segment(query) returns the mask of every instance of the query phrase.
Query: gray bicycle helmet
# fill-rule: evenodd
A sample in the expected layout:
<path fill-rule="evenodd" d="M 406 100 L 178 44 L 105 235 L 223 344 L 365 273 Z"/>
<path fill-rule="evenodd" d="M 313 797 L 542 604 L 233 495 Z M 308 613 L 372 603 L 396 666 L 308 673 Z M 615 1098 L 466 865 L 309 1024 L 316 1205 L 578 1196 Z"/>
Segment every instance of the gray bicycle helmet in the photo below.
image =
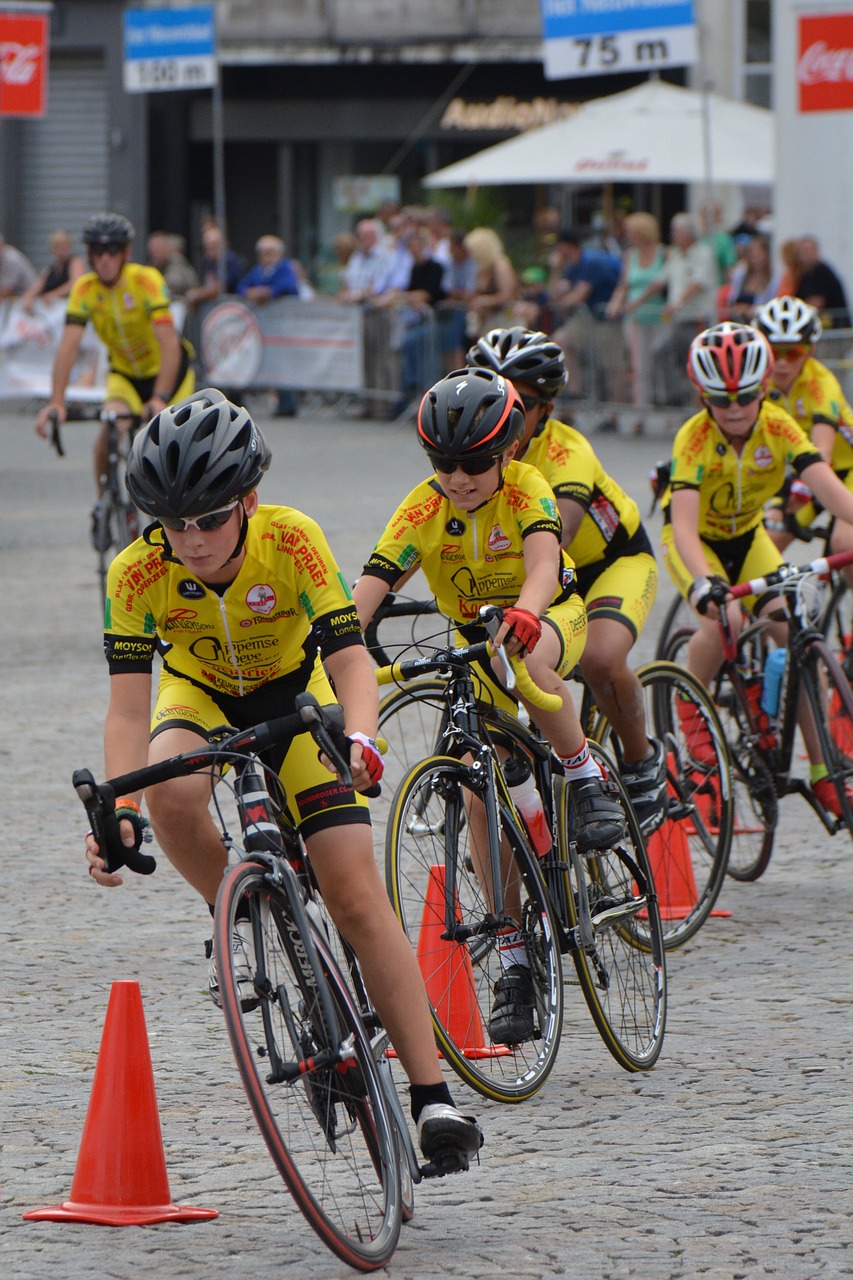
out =
<path fill-rule="evenodd" d="M 457 459 L 479 456 L 499 457 L 515 440 L 520 439 L 524 429 L 524 412 L 520 399 L 511 382 L 493 371 L 480 368 L 469 368 L 451 373 L 434 385 L 423 397 L 418 414 L 418 441 L 424 449 Z"/>
<path fill-rule="evenodd" d="M 548 338 L 544 332 L 534 331 L 521 326 L 508 328 L 495 328 L 481 336 L 469 350 L 466 358 L 469 365 L 492 369 L 514 382 L 520 382 L 536 387 L 544 397 L 554 398 L 562 391 L 568 380 L 563 351 L 558 344 Z"/>
<path fill-rule="evenodd" d="M 814 345 L 818 340 L 822 330 L 819 314 L 816 308 L 798 298 L 790 296 L 779 296 L 768 301 L 756 312 L 754 324 L 766 337 L 772 345 Z"/>
<path fill-rule="evenodd" d="M 233 405 L 219 390 L 207 388 L 163 409 L 136 435 L 127 464 L 126 483 L 133 502 L 144 511 L 158 517 L 180 518 L 212 512 L 253 491 L 269 466 L 272 455 L 262 435 L 245 408 Z"/>
<path fill-rule="evenodd" d="M 132 223 L 121 214 L 110 212 L 104 212 L 93 216 L 85 224 L 82 234 L 83 243 L 89 246 L 115 244 L 126 246 L 134 240 L 135 230 Z"/>

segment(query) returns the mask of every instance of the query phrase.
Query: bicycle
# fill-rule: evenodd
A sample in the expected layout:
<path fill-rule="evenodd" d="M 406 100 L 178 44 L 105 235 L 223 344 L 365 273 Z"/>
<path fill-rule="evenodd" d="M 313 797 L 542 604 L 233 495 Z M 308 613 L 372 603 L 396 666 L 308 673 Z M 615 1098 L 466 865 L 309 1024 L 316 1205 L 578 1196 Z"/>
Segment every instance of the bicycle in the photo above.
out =
<path fill-rule="evenodd" d="M 238 732 L 227 728 L 211 733 L 209 745 L 97 785 L 88 770 L 77 770 L 72 777 L 110 871 L 125 863 L 144 874 L 154 870 L 154 859 L 118 845 L 114 797 L 194 772 L 210 772 L 212 791 L 226 765 L 233 771 L 232 791 L 242 836 L 232 840 L 218 797 L 215 802 L 230 860 L 215 903 L 213 948 L 226 1027 L 249 1103 L 276 1167 L 310 1226 L 341 1260 L 364 1272 L 386 1266 L 396 1246 L 402 1221 L 412 1217 L 414 1184 L 468 1167 L 466 1156 L 452 1151 L 421 1167 L 391 1077 L 388 1037 L 367 997 L 357 960 L 326 912 L 303 845 L 289 815 L 278 776 L 263 764 L 259 753 L 302 732 L 310 732 L 345 781 L 350 780 L 342 711 L 338 706 L 322 707 L 306 692 L 295 699 L 296 712 Z M 251 928 L 253 981 L 247 997 L 245 976 L 239 985 L 232 943 L 237 922 L 248 919 Z"/>
<path fill-rule="evenodd" d="M 93 507 L 91 518 L 91 541 L 98 558 L 97 569 L 102 606 L 106 604 L 106 586 L 108 570 L 113 555 L 135 540 L 139 532 L 138 512 L 128 496 L 124 478 L 127 459 L 133 438 L 141 423 L 141 417 L 136 414 L 119 414 L 112 411 L 101 411 L 99 421 L 107 425 L 107 472 L 101 476 L 102 494 Z M 51 442 L 59 456 L 65 456 L 57 414 L 53 411 L 49 418 Z"/>
<path fill-rule="evenodd" d="M 394 908 L 419 957 L 431 1003 L 435 1033 L 445 1059 L 467 1084 L 496 1101 L 517 1102 L 530 1097 L 542 1086 L 554 1064 L 562 1028 L 563 1005 L 562 954 L 572 954 L 578 980 L 598 1030 L 613 1057 L 628 1071 L 649 1070 L 660 1055 L 665 1028 L 666 986 L 663 937 L 655 890 L 637 820 L 608 753 L 590 741 L 591 754 L 614 778 L 625 819 L 624 839 L 608 850 L 581 856 L 574 838 L 568 785 L 548 742 L 519 719 L 479 700 L 472 664 L 486 659 L 488 644 L 477 643 L 399 662 L 377 673 L 380 683 L 407 682 L 441 672 L 441 730 L 428 756 L 408 771 L 394 796 L 386 834 L 386 883 Z M 534 993 L 533 1025 L 529 1033 L 515 1043 L 495 1042 L 487 1035 L 494 985 L 502 977 L 501 938 L 516 929 Z M 525 823 L 514 804 L 499 756 L 504 755 L 534 775 L 550 833 L 550 849 L 540 857 L 535 851 Z M 518 685 L 533 702 L 553 697 L 535 689 L 523 665 L 504 665 L 507 688 Z M 485 806 L 486 847 L 477 847 L 470 811 L 475 798 Z"/>
<path fill-rule="evenodd" d="M 853 694 L 844 672 L 821 632 L 822 597 L 817 580 L 853 561 L 853 552 L 840 552 L 800 566 L 785 565 L 759 579 L 737 585 L 730 592 L 734 599 L 762 593 L 774 586 L 781 585 L 789 631 L 786 660 L 780 688 L 778 710 L 771 719 L 761 706 L 762 680 L 766 658 L 766 615 L 745 627 L 737 638 L 733 636 L 724 610 L 721 620 L 725 657 L 711 688 L 728 739 L 735 804 L 735 819 L 728 873 L 737 880 L 755 880 L 765 872 L 771 857 L 779 815 L 779 799 L 791 794 L 801 795 L 814 810 L 828 834 L 845 829 L 853 835 L 853 810 L 847 788 L 853 774 Z M 793 774 L 799 712 L 802 696 L 813 718 L 816 736 L 842 816 L 836 817 L 824 806 L 804 779 Z M 695 628 L 682 628 L 671 637 L 668 656 L 678 662 Z"/>

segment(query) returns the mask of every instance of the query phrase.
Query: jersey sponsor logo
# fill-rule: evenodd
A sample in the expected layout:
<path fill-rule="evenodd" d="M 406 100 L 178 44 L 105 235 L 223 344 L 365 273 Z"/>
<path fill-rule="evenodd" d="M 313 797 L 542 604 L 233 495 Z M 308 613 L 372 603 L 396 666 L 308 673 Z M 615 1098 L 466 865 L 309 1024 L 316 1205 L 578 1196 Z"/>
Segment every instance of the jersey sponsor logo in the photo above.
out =
<path fill-rule="evenodd" d="M 456 517 L 452 517 L 445 526 L 447 534 L 451 536 L 461 536 L 466 531 L 466 525 L 462 520 Z"/>
<path fill-rule="evenodd" d="M 504 533 L 499 524 L 495 524 L 490 533 L 487 541 L 489 548 L 493 551 L 503 551 L 508 549 L 511 544 L 509 537 Z"/>
<path fill-rule="evenodd" d="M 763 444 L 759 444 L 755 450 L 753 458 L 754 463 L 760 470 L 764 470 L 773 465 L 773 454 L 767 445 Z"/>
<path fill-rule="evenodd" d="M 589 514 L 606 541 L 611 541 L 619 526 L 619 517 L 612 503 L 602 494 L 598 494 L 593 500 L 589 508 Z"/>
<path fill-rule="evenodd" d="M 557 518 L 557 509 L 554 500 L 550 498 L 539 498 L 539 504 L 548 516 L 556 521 Z"/>
<path fill-rule="evenodd" d="M 464 554 L 459 544 L 455 543 L 446 543 L 442 545 L 441 554 L 442 561 L 456 561 L 464 558 Z"/>
<path fill-rule="evenodd" d="M 270 614 L 276 603 L 276 595 L 272 587 L 267 584 L 261 583 L 252 586 L 246 594 L 246 604 L 253 612 L 265 615 Z"/>
<path fill-rule="evenodd" d="M 121 655 L 130 656 L 147 655 L 152 652 L 152 644 L 149 640 L 112 637 L 110 641 L 110 648 L 113 655 Z"/>
<path fill-rule="evenodd" d="M 282 609 L 268 616 L 257 616 L 241 619 L 239 624 L 241 628 L 248 628 L 258 624 L 271 623 L 285 617 L 291 617 L 296 616 L 297 610 L 292 608 Z"/>
<path fill-rule="evenodd" d="M 414 564 L 418 557 L 418 551 L 417 547 L 410 543 L 400 552 L 398 559 L 398 563 L 401 570 L 405 570 L 409 568 Z"/>
<path fill-rule="evenodd" d="M 452 576 L 451 580 L 460 595 L 470 598 L 475 598 L 485 601 L 488 596 L 496 594 L 506 594 L 512 587 L 515 580 L 513 575 L 496 573 L 476 578 L 467 566 L 456 571 Z"/>
<path fill-rule="evenodd" d="M 155 716 L 155 720 L 158 722 L 175 719 L 190 720 L 195 723 L 203 723 L 203 719 L 199 712 L 194 708 L 183 704 L 173 704 L 158 711 Z"/>
<path fill-rule="evenodd" d="M 164 631 L 175 630 L 189 632 L 210 631 L 215 629 L 213 623 L 198 621 L 197 611 L 186 608 L 171 609 L 164 624 Z"/>
<path fill-rule="evenodd" d="M 193 579 L 187 578 L 180 581 L 177 586 L 177 591 L 180 596 L 189 600 L 198 600 L 204 598 L 207 594 L 205 588 L 199 583 Z"/>

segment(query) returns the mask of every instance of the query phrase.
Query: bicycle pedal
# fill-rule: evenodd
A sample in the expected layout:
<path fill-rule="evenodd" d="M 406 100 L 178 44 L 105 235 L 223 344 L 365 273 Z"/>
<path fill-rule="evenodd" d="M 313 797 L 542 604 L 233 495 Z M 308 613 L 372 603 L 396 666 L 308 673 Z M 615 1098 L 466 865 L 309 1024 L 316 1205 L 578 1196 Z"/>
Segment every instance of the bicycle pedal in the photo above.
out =
<path fill-rule="evenodd" d="M 470 1158 L 467 1152 L 460 1148 L 447 1148 L 435 1154 L 432 1160 L 422 1166 L 420 1171 L 423 1178 L 439 1178 L 456 1173 L 469 1171 L 470 1165 Z M 479 1164 L 479 1155 L 476 1160 Z"/>

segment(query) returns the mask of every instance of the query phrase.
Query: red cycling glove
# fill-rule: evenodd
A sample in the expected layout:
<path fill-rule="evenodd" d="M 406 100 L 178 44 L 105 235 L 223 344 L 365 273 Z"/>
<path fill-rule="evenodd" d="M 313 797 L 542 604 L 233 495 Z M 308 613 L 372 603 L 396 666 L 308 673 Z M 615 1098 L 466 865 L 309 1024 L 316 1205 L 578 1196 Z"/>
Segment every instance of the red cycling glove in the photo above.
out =
<path fill-rule="evenodd" d="M 349 735 L 350 742 L 358 742 L 363 748 L 362 760 L 368 771 L 371 785 L 376 785 L 380 780 L 384 771 L 384 763 L 376 742 L 372 739 L 360 732 L 355 732 Z"/>
<path fill-rule="evenodd" d="M 542 629 L 541 619 L 528 610 L 517 606 L 512 606 L 504 610 L 503 620 L 510 624 L 510 632 L 520 643 L 524 652 L 528 654 L 532 652 L 541 637 Z"/>

